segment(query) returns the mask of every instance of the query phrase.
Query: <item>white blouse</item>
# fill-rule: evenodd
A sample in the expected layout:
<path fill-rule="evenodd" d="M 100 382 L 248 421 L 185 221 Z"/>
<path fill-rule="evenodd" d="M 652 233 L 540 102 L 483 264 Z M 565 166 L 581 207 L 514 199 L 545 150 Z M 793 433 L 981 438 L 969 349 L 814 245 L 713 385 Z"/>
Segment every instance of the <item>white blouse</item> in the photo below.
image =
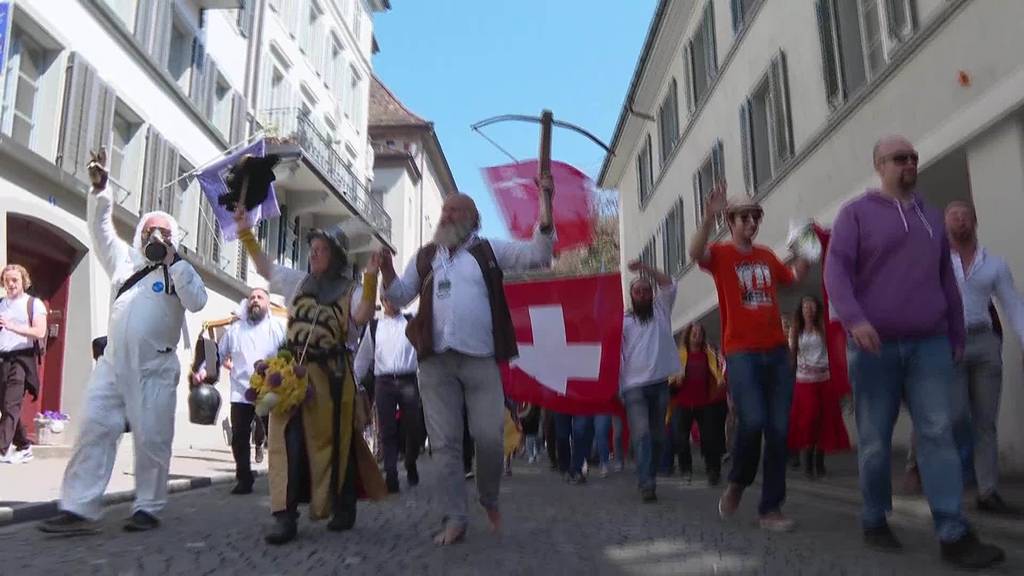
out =
<path fill-rule="evenodd" d="M 798 338 L 799 348 L 797 358 L 796 380 L 804 382 L 820 382 L 830 378 L 828 356 L 823 336 L 816 332 L 802 332 Z"/>

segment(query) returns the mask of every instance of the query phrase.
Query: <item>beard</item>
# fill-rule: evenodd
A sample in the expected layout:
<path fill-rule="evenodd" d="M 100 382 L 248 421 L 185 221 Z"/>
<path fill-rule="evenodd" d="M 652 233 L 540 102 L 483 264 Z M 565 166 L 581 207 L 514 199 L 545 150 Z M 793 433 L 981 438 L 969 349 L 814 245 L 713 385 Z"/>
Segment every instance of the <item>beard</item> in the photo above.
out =
<path fill-rule="evenodd" d="M 966 244 L 975 239 L 975 231 L 971 229 L 950 229 L 949 233 L 953 240 L 960 244 Z"/>
<path fill-rule="evenodd" d="M 653 308 L 653 301 L 650 301 L 643 303 L 632 300 L 632 311 L 634 316 L 643 324 L 648 322 L 652 319 L 654 311 Z"/>
<path fill-rule="evenodd" d="M 467 223 L 453 223 L 449 224 L 439 224 L 435 231 L 434 238 L 434 242 L 439 245 L 451 249 L 456 247 L 463 243 L 473 232 L 473 226 Z"/>
<path fill-rule="evenodd" d="M 262 321 L 267 315 L 267 310 L 259 307 L 254 307 L 250 306 L 248 310 L 248 318 L 251 323 L 256 324 Z"/>
<path fill-rule="evenodd" d="M 912 174 L 904 173 L 900 175 L 899 184 L 900 188 L 905 191 L 910 191 L 915 188 L 918 177 L 919 176 L 915 173 Z"/>

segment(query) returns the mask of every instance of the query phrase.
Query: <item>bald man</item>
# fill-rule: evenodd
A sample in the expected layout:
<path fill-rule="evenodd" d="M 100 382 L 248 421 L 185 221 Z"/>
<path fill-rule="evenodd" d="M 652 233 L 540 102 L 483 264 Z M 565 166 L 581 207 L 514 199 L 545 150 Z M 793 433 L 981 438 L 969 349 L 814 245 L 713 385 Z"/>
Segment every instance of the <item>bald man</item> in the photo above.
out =
<path fill-rule="evenodd" d="M 400 308 L 419 296 L 419 310 L 406 331 L 418 354 L 420 391 L 431 447 L 441 460 L 444 490 L 445 525 L 434 541 L 441 546 L 462 540 L 468 524 L 465 478 L 463 467 L 463 415 L 467 413 L 470 432 L 476 444 L 477 466 L 476 478 L 480 501 L 495 531 L 501 526 L 498 502 L 503 453 L 504 396 L 497 362 L 513 358 L 518 355 L 514 330 L 502 287 L 503 271 L 516 271 L 549 266 L 553 252 L 553 227 L 549 210 L 544 210 L 533 239 L 529 242 L 486 240 L 477 236 L 481 218 L 473 200 L 463 193 L 446 197 L 433 242 L 421 248 L 400 279 L 396 275 L 389 251 L 383 252 L 381 270 L 388 300 Z M 554 187 L 549 176 L 539 182 L 544 201 L 549 201 Z"/>
<path fill-rule="evenodd" d="M 873 149 L 873 163 L 881 185 L 844 205 L 835 220 L 825 266 L 825 281 L 834 311 L 850 335 L 849 367 L 854 386 L 865 541 L 868 546 L 891 551 L 903 547 L 888 526 L 886 516 L 891 509 L 891 439 L 901 400 L 907 401 L 917 436 L 918 461 L 944 560 L 961 567 L 981 568 L 1004 560 L 1003 550 L 979 542 L 962 515 L 963 478 L 952 431 L 952 399 L 954 360 L 962 357 L 964 346 L 964 312 L 941 212 L 923 202 L 916 192 L 919 154 L 905 137 L 892 136 L 880 139 Z"/>

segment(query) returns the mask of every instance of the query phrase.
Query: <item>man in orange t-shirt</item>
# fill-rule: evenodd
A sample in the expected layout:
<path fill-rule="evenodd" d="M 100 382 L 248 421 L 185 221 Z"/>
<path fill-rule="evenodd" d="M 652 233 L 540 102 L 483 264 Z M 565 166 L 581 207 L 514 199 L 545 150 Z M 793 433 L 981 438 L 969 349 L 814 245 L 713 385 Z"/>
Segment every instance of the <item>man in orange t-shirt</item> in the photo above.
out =
<path fill-rule="evenodd" d="M 807 263 L 799 259 L 795 271 L 785 266 L 769 248 L 753 244 L 764 211 L 757 203 L 746 199 L 726 204 L 724 182 L 715 187 L 707 202 L 704 221 L 690 244 L 690 256 L 714 278 L 718 295 L 729 385 L 738 422 L 729 483 L 719 502 L 719 510 L 723 519 L 735 513 L 745 488 L 753 483 L 757 473 L 763 435 L 765 467 L 759 512 L 761 528 L 772 531 L 790 531 L 795 524 L 780 512 L 785 496 L 788 420 L 794 383 L 776 292 L 778 286 L 793 284 L 806 271 Z M 731 241 L 707 244 L 717 219 L 724 214 L 731 233 Z"/>

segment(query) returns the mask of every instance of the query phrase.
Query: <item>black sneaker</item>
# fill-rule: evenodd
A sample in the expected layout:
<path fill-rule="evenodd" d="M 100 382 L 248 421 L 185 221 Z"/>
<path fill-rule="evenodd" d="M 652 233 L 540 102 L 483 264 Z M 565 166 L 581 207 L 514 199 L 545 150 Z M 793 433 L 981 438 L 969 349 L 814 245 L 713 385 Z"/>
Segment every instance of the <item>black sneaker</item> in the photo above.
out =
<path fill-rule="evenodd" d="M 1021 510 L 1006 503 L 997 492 L 994 492 L 986 497 L 979 497 L 977 500 L 977 507 L 978 511 L 992 514 L 1010 516 L 1021 516 Z"/>
<path fill-rule="evenodd" d="M 124 526 L 124 530 L 130 532 L 141 532 L 156 529 L 159 525 L 159 520 L 154 516 L 146 512 L 139 510 L 134 513 L 129 519 Z"/>
<path fill-rule="evenodd" d="M 586 477 L 579 473 L 569 473 L 567 480 L 568 484 L 579 485 L 586 484 Z"/>
<path fill-rule="evenodd" d="M 864 541 L 866 545 L 877 550 L 886 551 L 898 551 L 903 549 L 902 544 L 896 537 L 887 524 L 880 527 L 864 529 Z"/>
<path fill-rule="evenodd" d="M 387 490 L 389 494 L 394 494 L 399 493 L 400 489 L 399 484 L 397 473 L 386 473 L 386 484 Z"/>
<path fill-rule="evenodd" d="M 231 491 L 230 494 L 235 495 L 242 495 L 251 494 L 253 491 L 253 483 L 246 483 L 238 482 Z"/>
<path fill-rule="evenodd" d="M 642 502 L 647 503 L 652 503 L 657 502 L 657 498 L 655 490 L 652 488 L 641 490 L 641 494 Z"/>
<path fill-rule="evenodd" d="M 96 534 L 100 532 L 100 527 L 99 523 L 70 512 L 65 511 L 61 511 L 58 516 L 47 520 L 40 523 L 37 527 L 42 532 L 51 534 L 72 535 L 81 535 Z"/>
<path fill-rule="evenodd" d="M 415 463 L 414 463 L 406 467 L 407 473 L 407 482 L 410 487 L 418 485 L 419 481 L 419 477 L 417 468 Z"/>
<path fill-rule="evenodd" d="M 944 561 L 962 568 L 979 569 L 991 566 L 1005 560 L 1005 554 L 1003 550 L 996 546 L 982 543 L 973 532 L 967 532 L 959 539 L 953 542 L 941 542 L 941 556 Z"/>

